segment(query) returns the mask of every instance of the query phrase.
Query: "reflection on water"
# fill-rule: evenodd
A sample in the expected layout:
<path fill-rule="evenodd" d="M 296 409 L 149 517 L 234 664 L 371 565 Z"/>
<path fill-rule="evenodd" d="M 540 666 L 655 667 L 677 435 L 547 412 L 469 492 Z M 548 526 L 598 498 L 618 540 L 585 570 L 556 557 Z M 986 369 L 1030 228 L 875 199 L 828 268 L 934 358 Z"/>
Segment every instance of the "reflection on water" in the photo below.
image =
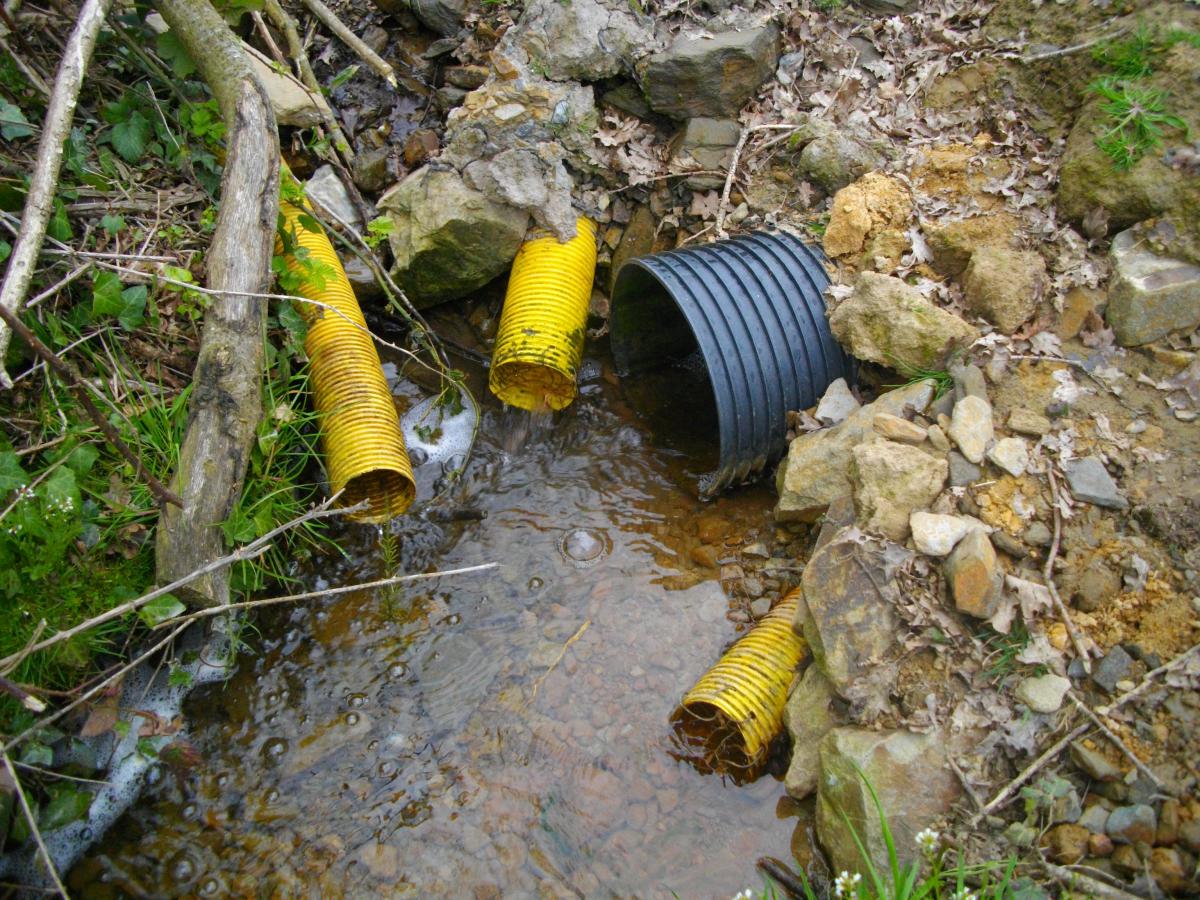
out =
<path fill-rule="evenodd" d="M 390 591 L 352 593 L 269 615 L 257 621 L 256 650 L 227 685 L 200 689 L 189 704 L 190 731 L 203 760 L 190 774 L 166 774 L 69 876 L 76 896 L 559 896 L 727 897 L 758 880 L 753 861 L 764 854 L 788 859 L 792 828 L 775 815 L 782 786 L 770 776 L 739 788 L 673 759 L 670 717 L 676 702 L 735 635 L 716 569 L 695 569 L 687 551 L 696 544 L 694 519 L 702 511 L 730 522 L 725 549 L 769 537 L 770 496 L 753 488 L 700 507 L 683 457 L 659 446 L 627 412 L 616 388 L 600 378 L 544 429 L 533 422 L 515 451 L 496 442 L 514 429 L 495 406 L 485 408 L 480 442 L 445 505 L 481 510 L 483 518 L 411 516 L 392 524 L 406 571 L 500 562 L 501 570 Z M 310 576 L 317 587 L 380 575 L 375 531 L 348 534 L 350 557 Z"/>

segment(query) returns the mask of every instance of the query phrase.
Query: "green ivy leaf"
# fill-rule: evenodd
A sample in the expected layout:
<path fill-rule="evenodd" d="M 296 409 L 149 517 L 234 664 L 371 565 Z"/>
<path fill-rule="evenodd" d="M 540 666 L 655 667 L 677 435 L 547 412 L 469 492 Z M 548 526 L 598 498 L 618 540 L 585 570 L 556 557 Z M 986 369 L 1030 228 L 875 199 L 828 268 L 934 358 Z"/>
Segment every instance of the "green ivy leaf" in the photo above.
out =
<path fill-rule="evenodd" d="M 66 243 L 72 239 L 73 232 L 62 201 L 56 198 L 54 202 L 54 212 L 47 225 L 47 234 L 59 242 Z"/>
<path fill-rule="evenodd" d="M 111 236 L 115 236 L 119 232 L 125 227 L 125 221 L 123 217 L 119 215 L 107 214 L 101 218 L 100 223 L 101 228 Z"/>
<path fill-rule="evenodd" d="M 113 125 L 110 135 L 110 141 L 113 148 L 125 161 L 132 164 L 138 162 L 143 154 L 152 132 L 150 121 L 139 110 L 131 110 L 127 118 Z"/>
<path fill-rule="evenodd" d="M 167 593 L 149 602 L 138 610 L 138 615 L 148 626 L 153 627 L 182 613 L 185 609 L 184 605 L 172 595 Z"/>
<path fill-rule="evenodd" d="M 158 35 L 156 39 L 156 54 L 170 65 L 174 74 L 180 78 L 185 78 L 196 71 L 196 66 L 173 31 L 167 31 Z"/>
<path fill-rule="evenodd" d="M 95 316 L 114 316 L 125 330 L 133 330 L 143 324 L 147 298 L 147 288 L 142 284 L 123 289 L 120 280 L 115 273 L 105 271 L 97 274 L 94 278 L 92 311 Z"/>
<path fill-rule="evenodd" d="M 20 465 L 19 458 L 15 452 L 9 451 L 0 452 L 0 497 L 19 487 L 28 483 L 29 478 Z"/>
<path fill-rule="evenodd" d="M 7 260 L 11 253 L 11 245 L 6 241 L 0 240 L 0 264 L 4 263 Z"/>
<path fill-rule="evenodd" d="M 34 130 L 20 108 L 0 97 L 0 136 L 7 140 L 12 140 L 29 136 L 33 134 Z"/>
<path fill-rule="evenodd" d="M 54 756 L 50 747 L 38 741 L 29 741 L 25 745 L 21 755 L 21 762 L 30 765 L 45 767 L 52 765 Z"/>
<path fill-rule="evenodd" d="M 53 795 L 39 819 L 40 830 L 49 831 L 62 827 L 87 815 L 94 796 L 92 793 L 61 785 L 53 789 Z"/>

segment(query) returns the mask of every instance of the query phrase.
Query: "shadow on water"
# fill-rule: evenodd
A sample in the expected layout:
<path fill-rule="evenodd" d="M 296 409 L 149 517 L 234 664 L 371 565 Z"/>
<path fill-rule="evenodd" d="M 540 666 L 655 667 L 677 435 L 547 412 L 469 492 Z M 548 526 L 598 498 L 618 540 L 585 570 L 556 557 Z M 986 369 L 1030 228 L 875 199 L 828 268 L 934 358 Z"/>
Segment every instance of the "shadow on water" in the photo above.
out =
<path fill-rule="evenodd" d="M 742 787 L 679 762 L 670 719 L 678 700 L 736 634 L 717 572 L 693 562 L 697 516 L 716 516 L 726 523 L 728 555 L 744 542 L 771 539 L 771 496 L 759 485 L 704 504 L 696 500 L 694 448 L 702 441 L 701 390 L 680 389 L 688 369 L 666 370 L 642 399 L 673 397 L 639 419 L 605 361 L 585 363 L 578 402 L 552 418 L 513 414 L 482 394 L 480 438 L 466 466 L 431 509 L 396 520 L 385 531 L 391 562 L 407 572 L 498 562 L 502 568 L 479 575 L 348 594 L 260 616 L 250 652 L 228 684 L 199 689 L 186 706 L 189 730 L 201 761 L 192 771 L 164 774 L 68 876 L 73 896 L 557 896 L 726 897 L 759 880 L 753 865 L 759 855 L 791 859 L 789 817 L 800 832 L 807 821 L 797 810 L 776 811 L 783 785 L 769 775 Z M 379 577 L 385 567 L 377 528 L 344 532 L 345 558 L 327 560 L 304 578 L 315 589 Z"/>

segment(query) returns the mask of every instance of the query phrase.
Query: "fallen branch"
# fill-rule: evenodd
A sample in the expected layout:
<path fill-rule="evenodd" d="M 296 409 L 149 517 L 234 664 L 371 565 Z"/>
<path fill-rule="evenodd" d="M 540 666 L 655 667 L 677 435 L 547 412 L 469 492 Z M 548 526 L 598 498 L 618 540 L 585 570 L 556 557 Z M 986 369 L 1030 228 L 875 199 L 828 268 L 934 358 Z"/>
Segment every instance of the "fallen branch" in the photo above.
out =
<path fill-rule="evenodd" d="M 101 28 L 113 0 L 85 0 L 63 55 L 43 125 L 39 147 L 22 216 L 20 231 L 12 249 L 0 294 L 0 308 L 11 314 L 19 312 L 29 288 L 51 214 L 67 137 L 84 77 Z M 11 338 L 9 316 L 4 316 L 6 325 L 0 325 L 0 388 L 9 389 L 12 385 L 3 361 Z"/>
<path fill-rule="evenodd" d="M 735 146 L 731 160 L 727 170 L 716 218 L 715 227 L 718 239 L 724 239 L 727 235 L 724 226 L 730 196 L 738 165 L 747 140 L 751 133 L 764 130 L 780 130 L 795 131 L 800 126 L 779 124 L 768 124 L 744 127 Z"/>
<path fill-rule="evenodd" d="M 1086 896 L 1100 898 L 1100 900 L 1135 900 L 1142 895 L 1137 895 L 1109 885 L 1095 878 L 1065 867 L 1058 866 L 1048 862 L 1041 863 L 1048 874 L 1056 881 L 1073 891 L 1077 889 L 1083 892 Z"/>
<path fill-rule="evenodd" d="M 1070 615 L 1058 592 L 1053 575 L 1053 567 L 1061 539 L 1061 517 L 1058 488 L 1052 461 L 1046 460 L 1046 470 L 1051 492 L 1051 504 L 1053 515 L 1054 529 L 1051 547 L 1048 553 L 1043 571 L 1043 577 L 1056 609 L 1066 628 L 1086 674 L 1090 674 L 1092 669 L 1090 656 Z"/>
<path fill-rule="evenodd" d="M 402 583 L 473 573 L 498 568 L 499 563 L 487 563 L 468 567 L 425 573 L 416 573 L 390 577 L 373 581 L 342 586 L 334 588 L 232 603 L 222 607 L 204 609 L 164 621 L 155 626 L 155 630 L 179 624 L 186 624 L 196 620 L 238 609 L 247 609 L 322 598 L 364 590 L 370 590 Z"/>
<path fill-rule="evenodd" d="M 91 397 L 91 388 L 73 364 L 61 358 L 38 338 L 16 315 L 7 308 L 0 306 L 0 317 L 64 382 L 83 406 L 88 416 L 114 447 L 133 467 L 139 478 L 143 480 L 164 509 L 167 504 L 183 506 L 180 497 L 168 489 L 151 473 L 147 470 L 139 458 L 119 435 L 115 428 L 96 406 Z M 0 372 L 3 378 L 9 377 L 0 364 Z"/>
<path fill-rule="evenodd" d="M 331 508 L 341 495 L 340 491 L 307 512 L 273 529 L 257 539 L 230 553 L 210 562 L 175 580 L 63 631 L 58 632 L 42 641 L 32 642 L 20 651 L 0 660 L 0 672 L 7 673 L 31 654 L 70 639 L 92 628 L 134 612 L 156 599 L 180 588 L 192 581 L 236 563 L 256 558 L 270 549 L 271 542 L 279 535 L 309 521 L 347 514 L 366 507 L 362 504 L 344 508 Z"/>
<path fill-rule="evenodd" d="M 241 495 L 245 474 L 261 417 L 265 329 L 264 303 L 256 296 L 269 288 L 278 211 L 280 166 L 277 127 L 270 102 L 237 38 L 208 0 L 159 0 L 158 9 L 202 74 L 216 100 L 227 130 L 227 158 L 222 177 L 219 210 L 214 237 L 206 257 L 209 287 L 229 293 L 206 311 L 189 406 L 189 420 L 173 485 L 183 499 L 182 510 L 164 509 L 156 533 L 156 566 L 159 580 L 174 581 L 222 555 L 224 539 L 221 527 Z M 229 602 L 228 573 L 221 569 L 189 583 L 183 599 L 191 605 L 218 606 Z"/>
<path fill-rule="evenodd" d="M 61 880 L 38 827 L 37 818 L 30 806 L 13 764 L 6 751 L 2 755 L 4 765 L 9 775 L 23 813 L 51 879 L 61 897 L 70 898 Z"/>
<path fill-rule="evenodd" d="M 398 80 L 391 65 L 380 57 L 356 35 L 320 0 L 302 0 L 304 6 L 346 45 L 352 50 L 374 71 L 394 88 L 398 88 Z"/>

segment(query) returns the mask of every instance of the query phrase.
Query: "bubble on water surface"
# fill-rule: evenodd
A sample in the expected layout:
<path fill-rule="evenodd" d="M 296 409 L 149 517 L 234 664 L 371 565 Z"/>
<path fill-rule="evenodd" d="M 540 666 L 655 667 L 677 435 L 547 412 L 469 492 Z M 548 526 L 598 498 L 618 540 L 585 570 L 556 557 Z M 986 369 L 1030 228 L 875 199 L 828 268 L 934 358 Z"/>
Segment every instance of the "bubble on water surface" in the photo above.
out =
<path fill-rule="evenodd" d="M 541 589 L 545 584 L 544 580 L 539 577 L 535 576 L 530 578 L 527 585 L 530 590 L 535 592 Z"/>
<path fill-rule="evenodd" d="M 262 751 L 262 755 L 265 761 L 272 764 L 277 763 L 287 753 L 289 745 L 286 739 L 280 738 L 272 738 L 263 745 Z M 218 780 L 218 784 L 223 787 L 222 780 L 227 781 L 227 776 L 222 776 Z"/>
<path fill-rule="evenodd" d="M 606 532 L 596 529 L 576 528 L 565 533 L 559 543 L 559 550 L 566 560 L 576 566 L 582 568 L 593 566 L 611 551 L 611 542 Z"/>

